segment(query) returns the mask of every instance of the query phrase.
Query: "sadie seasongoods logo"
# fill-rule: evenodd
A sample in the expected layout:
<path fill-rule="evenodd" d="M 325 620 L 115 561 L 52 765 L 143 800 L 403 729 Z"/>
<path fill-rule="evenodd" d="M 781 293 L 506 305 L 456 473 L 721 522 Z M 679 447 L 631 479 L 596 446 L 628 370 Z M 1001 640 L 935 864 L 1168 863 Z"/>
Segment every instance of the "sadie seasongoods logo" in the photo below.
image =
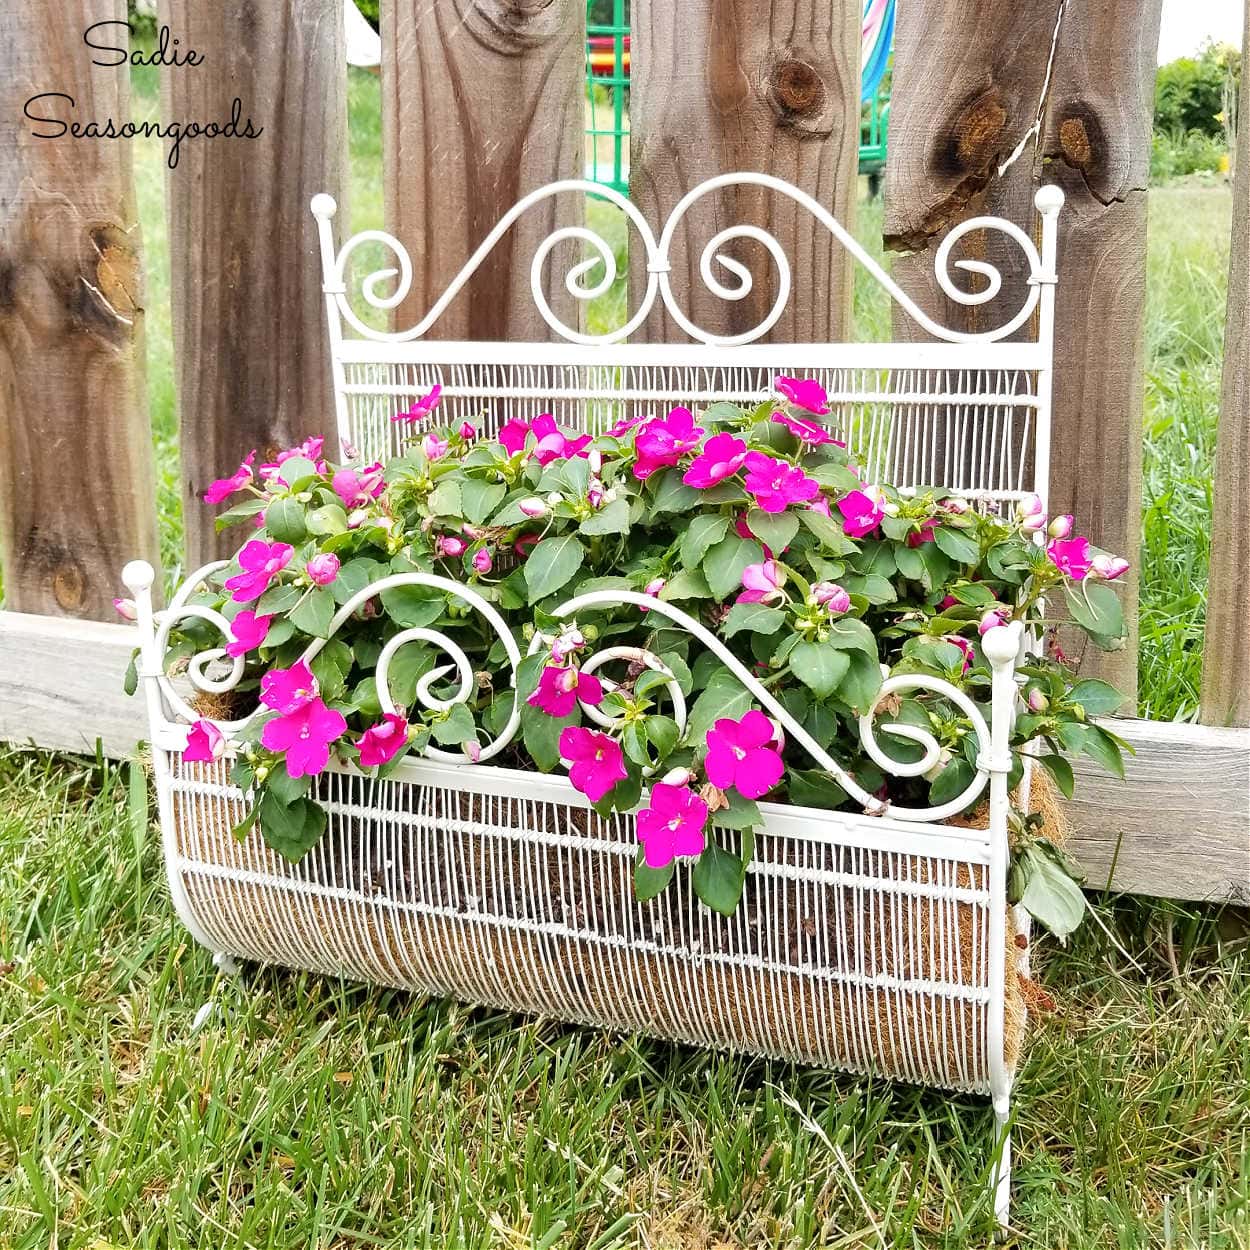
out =
<path fill-rule="evenodd" d="M 43 139 L 127 139 L 143 136 L 172 140 L 166 161 L 171 170 L 178 166 L 182 142 L 199 138 L 257 139 L 265 130 L 243 115 L 243 103 L 237 96 L 232 102 L 228 119 L 203 121 L 120 121 L 112 117 L 83 119 L 76 116 L 77 103 L 73 95 L 53 90 L 29 97 L 22 110 L 30 123 L 33 137 Z M 156 46 L 150 53 L 118 45 L 128 42 L 117 27 L 135 33 L 131 23 L 113 20 L 94 23 L 84 31 L 83 41 L 94 53 L 91 64 L 104 67 L 117 67 L 128 63 L 134 66 L 155 66 L 170 69 L 191 69 L 203 64 L 206 56 L 193 49 L 182 50 L 167 26 L 161 25 Z"/>

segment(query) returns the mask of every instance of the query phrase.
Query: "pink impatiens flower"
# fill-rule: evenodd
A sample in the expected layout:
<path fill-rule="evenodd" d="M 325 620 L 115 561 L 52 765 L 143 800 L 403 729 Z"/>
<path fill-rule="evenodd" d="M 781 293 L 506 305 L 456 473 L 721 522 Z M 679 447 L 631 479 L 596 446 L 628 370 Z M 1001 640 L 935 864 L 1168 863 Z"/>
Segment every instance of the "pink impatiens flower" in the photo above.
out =
<path fill-rule="evenodd" d="M 820 493 L 819 483 L 805 474 L 801 469 L 757 451 L 749 451 L 744 462 L 747 472 L 744 484 L 746 491 L 753 496 L 757 505 L 762 511 L 772 514 L 783 512 L 790 504 L 810 502 Z"/>
<path fill-rule="evenodd" d="M 262 730 L 261 743 L 268 750 L 285 753 L 286 769 L 292 778 L 316 775 L 325 770 L 329 757 L 329 746 L 347 730 L 346 720 L 340 712 L 330 708 L 318 697 L 266 723 Z"/>
<path fill-rule="evenodd" d="M 844 518 L 843 525 L 844 532 L 850 537 L 861 537 L 868 534 L 878 526 L 884 515 L 884 500 L 878 488 L 870 487 L 863 490 L 852 491 L 838 501 L 837 505 Z"/>
<path fill-rule="evenodd" d="M 468 545 L 464 539 L 454 536 L 441 535 L 437 539 L 435 544 L 437 555 L 449 558 L 456 558 L 462 556 L 466 550 Z"/>
<path fill-rule="evenodd" d="M 514 455 L 523 450 L 531 427 L 531 423 L 518 418 L 514 418 L 503 425 L 499 432 L 499 441 L 509 456 Z"/>
<path fill-rule="evenodd" d="M 770 719 L 757 709 L 751 709 L 738 721 L 720 718 L 706 735 L 707 751 L 704 767 L 708 780 L 719 789 L 724 790 L 734 787 L 747 799 L 757 799 L 778 784 L 785 770 L 780 754 L 770 745 L 774 738 L 774 726 Z"/>
<path fill-rule="evenodd" d="M 852 605 L 849 593 L 843 587 L 836 583 L 826 581 L 815 584 L 812 588 L 812 598 L 815 603 L 826 608 L 830 616 L 842 615 L 849 611 Z"/>
<path fill-rule="evenodd" d="M 440 459 L 446 455 L 449 449 L 449 443 L 447 439 L 434 433 L 428 433 L 421 439 L 421 448 L 427 459 L 432 462 Z"/>
<path fill-rule="evenodd" d="M 295 712 L 317 698 L 319 689 L 316 679 L 305 660 L 301 659 L 287 669 L 274 669 L 262 675 L 260 700 L 262 704 L 284 715 Z"/>
<path fill-rule="evenodd" d="M 963 659 L 961 672 L 966 672 L 972 665 L 975 653 L 972 643 L 958 635 L 946 635 L 942 639 L 955 647 L 962 653 Z"/>
<path fill-rule="evenodd" d="M 316 585 L 320 587 L 328 586 L 336 580 L 341 566 L 339 558 L 332 553 L 319 553 L 308 561 L 305 566 L 305 571 L 311 581 Z"/>
<path fill-rule="evenodd" d="M 928 518 L 921 523 L 919 530 L 908 533 L 906 539 L 907 547 L 916 548 L 926 543 L 935 541 L 935 530 L 938 521 L 934 518 Z"/>
<path fill-rule="evenodd" d="M 232 592 L 232 599 L 236 602 L 249 602 L 260 597 L 289 562 L 294 550 L 289 544 L 278 542 L 268 543 L 260 539 L 255 539 L 248 542 L 240 551 L 237 558 L 242 572 L 225 580 L 224 587 Z"/>
<path fill-rule="evenodd" d="M 741 576 L 741 583 L 744 589 L 736 599 L 736 603 L 770 603 L 784 597 L 782 589 L 785 579 L 777 563 L 770 559 L 760 563 L 746 566 Z"/>
<path fill-rule="evenodd" d="M 538 686 L 527 700 L 528 704 L 557 719 L 570 715 L 579 702 L 596 706 L 603 701 L 604 693 L 601 684 L 597 678 L 573 668 L 563 668 L 548 665 L 543 669 Z"/>
<path fill-rule="evenodd" d="M 635 437 L 636 462 L 633 467 L 633 476 L 639 480 L 644 480 L 661 468 L 677 464 L 683 455 L 696 447 L 704 432 L 702 428 L 695 425 L 693 414 L 686 407 L 674 407 L 666 418 L 654 418 L 640 428 Z"/>
<path fill-rule="evenodd" d="M 535 446 L 531 456 L 542 466 L 558 459 L 585 458 L 589 455 L 586 449 L 592 440 L 592 435 L 583 435 L 571 440 L 560 430 L 551 414 L 544 412 L 530 421 L 513 418 L 500 429 L 499 440 L 510 457 L 524 449 L 528 437 L 532 435 L 535 440 Z"/>
<path fill-rule="evenodd" d="M 362 735 L 357 744 L 359 752 L 359 762 L 362 767 L 376 767 L 384 765 L 394 758 L 407 742 L 408 723 L 405 718 L 395 713 L 387 713 L 381 721 L 369 727 Z"/>
<path fill-rule="evenodd" d="M 487 548 L 483 547 L 474 553 L 471 562 L 474 571 L 481 575 L 489 574 L 493 567 L 493 559 L 491 553 Z"/>
<path fill-rule="evenodd" d="M 984 612 L 978 622 L 978 633 L 983 636 L 991 629 L 1007 623 L 1007 612 L 1005 608 L 991 608 Z"/>
<path fill-rule="evenodd" d="M 441 384 L 435 384 L 430 391 L 413 402 L 408 409 L 394 414 L 391 418 L 392 422 L 401 422 L 414 423 L 427 417 L 439 403 L 442 389 Z"/>
<path fill-rule="evenodd" d="M 243 460 L 234 474 L 229 477 L 215 480 L 206 490 L 203 497 L 206 503 L 214 505 L 223 501 L 230 495 L 250 484 L 252 480 L 252 465 L 255 459 L 256 453 L 253 449 Z"/>
<path fill-rule="evenodd" d="M 560 757 L 570 762 L 569 777 L 574 787 L 594 802 L 598 802 L 619 782 L 628 778 L 620 745 L 606 734 L 571 725 L 562 731 L 559 741 Z"/>
<path fill-rule="evenodd" d="M 707 489 L 736 474 L 741 468 L 747 456 L 747 444 L 728 433 L 721 433 L 709 438 L 683 475 L 683 483 L 699 489 Z"/>
<path fill-rule="evenodd" d="M 250 610 L 244 610 L 239 612 L 231 622 L 231 629 L 234 636 L 225 649 L 228 655 L 235 657 L 241 656 L 261 645 L 268 633 L 272 620 L 270 615 L 258 615 Z"/>
<path fill-rule="evenodd" d="M 552 645 L 551 656 L 554 663 L 558 665 L 563 665 L 571 655 L 582 649 L 586 646 L 586 639 L 579 629 L 574 626 L 563 626 L 561 632 Z"/>
<path fill-rule="evenodd" d="M 777 376 L 774 381 L 774 389 L 792 404 L 815 415 L 827 415 L 829 412 L 827 392 L 816 380 Z"/>
<path fill-rule="evenodd" d="M 1089 540 L 1081 535 L 1070 538 L 1053 540 L 1047 545 L 1046 552 L 1047 556 L 1060 571 L 1074 580 L 1083 580 L 1092 569 L 1092 556 Z"/>
<path fill-rule="evenodd" d="M 347 509 L 359 507 L 378 497 L 385 489 L 382 462 L 376 462 L 360 470 L 346 468 L 336 471 L 331 480 L 331 487 Z"/>
<path fill-rule="evenodd" d="M 186 747 L 182 754 L 182 761 L 188 763 L 195 762 L 212 763 L 222 758 L 226 749 L 226 740 L 220 729 L 212 721 L 201 719 L 195 722 L 190 731 Z"/>
<path fill-rule="evenodd" d="M 811 446 L 834 444 L 845 447 L 845 444 L 833 438 L 826 428 L 818 423 L 791 416 L 781 412 L 773 413 L 772 421 L 783 426 L 800 441 Z"/>
<path fill-rule="evenodd" d="M 665 868 L 677 857 L 699 856 L 707 845 L 704 830 L 709 812 L 707 803 L 685 785 L 674 785 L 658 782 L 651 787 L 648 807 L 638 812 L 636 821 L 637 835 L 643 847 L 645 864 L 653 868 Z"/>

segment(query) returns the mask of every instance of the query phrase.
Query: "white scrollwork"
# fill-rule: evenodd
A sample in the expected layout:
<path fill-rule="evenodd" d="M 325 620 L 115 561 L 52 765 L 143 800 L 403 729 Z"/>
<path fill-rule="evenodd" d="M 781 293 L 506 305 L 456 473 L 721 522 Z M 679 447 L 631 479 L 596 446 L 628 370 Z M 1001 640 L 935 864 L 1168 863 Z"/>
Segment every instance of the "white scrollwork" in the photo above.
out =
<path fill-rule="evenodd" d="M 876 712 L 890 695 L 922 689 L 940 696 L 967 718 L 979 749 L 974 779 L 957 798 L 929 809 L 892 806 L 865 790 L 804 728 L 713 632 L 675 605 L 634 591 L 592 591 L 565 601 L 551 615 L 570 622 L 580 613 L 631 605 L 653 612 L 685 630 L 712 652 L 754 698 L 834 781 L 869 814 L 909 821 L 938 821 L 964 810 L 984 789 L 990 773 L 1006 766 L 992 759 L 990 730 L 981 711 L 967 694 L 945 680 L 923 674 L 904 674 L 886 678 L 873 705 L 857 722 L 865 753 L 883 770 L 896 777 L 918 777 L 939 763 L 942 749 L 930 731 L 904 722 L 880 725 L 879 731 L 923 747 L 918 761 L 900 762 L 888 755 L 877 742 Z M 463 648 L 440 629 L 411 626 L 387 641 L 378 659 L 375 674 L 379 700 L 385 713 L 398 712 L 388 679 L 395 656 L 405 646 L 417 641 L 439 648 L 451 661 L 424 674 L 415 687 L 415 704 L 428 711 L 444 712 L 473 698 L 477 677 Z M 496 608 L 469 586 L 438 575 L 414 572 L 389 575 L 362 588 L 342 605 L 332 619 L 326 637 L 308 644 L 301 658 L 310 663 L 362 605 L 392 588 L 419 586 L 446 593 L 481 614 L 504 647 L 514 690 L 522 655 L 515 638 Z M 163 659 L 174 624 L 198 618 L 214 626 L 228 643 L 234 639 L 229 620 L 212 608 L 188 603 L 197 588 L 229 562 L 221 561 L 206 565 L 188 578 L 167 609 L 154 614 L 154 654 Z M 661 674 L 680 732 L 687 728 L 687 703 L 676 677 L 660 658 L 644 648 L 614 644 L 588 656 L 581 663 L 582 672 L 593 673 L 612 663 L 640 664 Z M 224 646 L 199 651 L 187 664 L 192 685 L 204 692 L 224 695 L 236 687 L 246 669 L 243 657 L 231 657 L 231 670 L 223 677 L 211 677 L 206 669 L 227 655 Z M 506 725 L 473 761 L 462 752 L 444 751 L 430 743 L 423 749 L 426 757 L 455 765 L 489 761 L 512 742 L 520 725 L 520 706 L 515 702 Z M 988 631 L 985 649 L 995 667 L 1009 666 L 1018 645 L 1019 626 L 1011 625 Z M 201 717 L 180 695 L 162 667 L 155 675 L 170 709 L 189 723 Z M 620 729 L 619 719 L 596 706 L 580 703 L 586 717 L 608 731 Z M 259 708 L 239 719 L 215 721 L 227 736 L 236 734 L 264 709 Z M 448 697 L 439 697 L 433 688 L 454 673 L 458 686 Z M 552 640 L 535 633 L 527 654 L 534 655 Z M 604 674 L 600 683 L 610 692 L 619 686 Z"/>
<path fill-rule="evenodd" d="M 564 323 L 550 307 L 542 274 L 551 251 L 561 242 L 582 242 L 593 254 L 575 264 L 564 277 L 564 288 L 578 301 L 588 301 L 606 292 L 618 276 L 613 248 L 598 233 L 584 226 L 564 226 L 547 236 L 537 248 L 531 264 L 531 287 L 536 306 L 547 324 L 569 342 L 606 345 L 624 340 L 642 324 L 659 297 L 671 317 L 694 341 L 723 346 L 751 343 L 767 333 L 783 315 L 792 287 L 791 265 L 783 247 L 771 233 L 751 223 L 734 224 L 717 232 L 700 252 L 699 276 L 716 298 L 734 302 L 746 298 L 755 286 L 751 270 L 724 250 L 729 243 L 746 239 L 762 245 L 776 269 L 776 297 L 757 325 L 735 335 L 719 335 L 702 329 L 683 311 L 672 290 L 670 278 L 674 241 L 688 211 L 702 198 L 723 189 L 744 186 L 760 187 L 787 198 L 806 210 L 872 277 L 916 324 L 940 341 L 986 344 L 1005 338 L 1021 327 L 1037 308 L 1042 286 L 1054 283 L 1054 222 L 1064 199 L 1057 187 L 1043 187 L 1035 200 L 1046 224 L 1042 256 L 1026 231 L 1001 217 L 983 216 L 963 222 L 947 235 L 934 256 L 935 276 L 944 293 L 959 304 L 976 307 L 994 300 L 1002 291 L 1002 274 L 986 261 L 950 258 L 955 245 L 973 230 L 1001 231 L 1019 247 L 1028 268 L 1027 292 L 1023 305 L 998 328 L 972 333 L 951 329 L 929 318 L 822 204 L 789 182 L 763 173 L 739 172 L 712 177 L 688 191 L 671 212 L 658 239 L 637 207 L 616 191 L 582 179 L 555 181 L 524 196 L 503 216 L 423 318 L 411 328 L 387 333 L 367 326 L 351 308 L 344 279 L 352 252 L 365 243 L 379 243 L 395 254 L 399 267 L 374 271 L 361 281 L 362 296 L 373 309 L 389 312 L 409 294 L 413 269 L 406 249 L 392 236 L 372 229 L 353 236 L 335 254 L 330 223 L 336 208 L 331 196 L 316 196 L 312 205 L 321 233 L 324 292 L 333 298 L 343 320 L 364 338 L 383 343 L 409 342 L 423 337 L 514 223 L 535 204 L 562 194 L 594 195 L 612 202 L 626 215 L 643 246 L 634 263 L 645 262 L 646 286 L 636 310 L 624 326 L 594 336 Z M 964 291 L 952 281 L 952 267 L 985 279 L 982 290 Z M 380 295 L 379 283 L 398 278 L 391 295 Z M 603 274 L 593 282 L 589 276 L 601 266 Z M 728 283 L 718 276 L 717 267 L 733 279 Z"/>

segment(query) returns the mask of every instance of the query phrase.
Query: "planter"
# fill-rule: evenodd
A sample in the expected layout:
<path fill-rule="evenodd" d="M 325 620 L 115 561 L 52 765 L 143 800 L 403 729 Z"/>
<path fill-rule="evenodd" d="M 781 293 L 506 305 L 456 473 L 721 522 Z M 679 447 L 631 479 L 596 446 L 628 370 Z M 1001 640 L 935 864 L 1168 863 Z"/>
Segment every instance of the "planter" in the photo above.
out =
<path fill-rule="evenodd" d="M 1017 695 L 1018 624 L 990 629 L 981 643 L 993 672 L 990 723 L 960 690 L 923 675 L 890 678 L 859 727 L 866 753 L 888 773 L 918 777 L 938 759 L 938 744 L 911 726 L 893 731 L 922 745 L 925 759 L 902 766 L 877 746 L 877 711 L 893 693 L 924 687 L 957 705 L 975 734 L 975 779 L 959 797 L 933 810 L 889 809 L 857 785 L 715 636 L 671 605 L 631 593 L 592 592 L 555 610 L 567 620 L 598 603 L 637 603 L 696 635 L 784 728 L 791 751 L 804 752 L 864 806 L 861 816 L 765 803 L 740 907 L 727 918 L 698 902 L 684 867 L 658 899 L 639 903 L 632 888 L 637 842 L 632 819 L 599 817 L 565 779 L 493 764 L 516 720 L 472 763 L 433 749 L 382 780 L 336 765 L 316 781 L 329 824 L 318 844 L 298 863 L 287 863 L 256 836 L 234 839 L 245 797 L 228 783 L 229 759 L 205 766 L 180 759 L 195 712 L 166 673 L 164 649 L 172 623 L 196 614 L 229 636 L 230 625 L 214 611 L 187 605 L 202 569 L 161 613 L 152 611 L 150 567 L 134 563 L 124 574 L 137 602 L 165 852 L 173 901 L 188 929 L 227 965 L 239 956 L 592 1024 L 990 1095 L 999 1131 L 994 1209 L 1006 1220 L 1010 1161 L 1005 1122 L 1026 1016 L 1017 980 L 1017 921 L 1006 901 L 1009 740 Z M 334 251 L 329 197 L 316 197 L 340 433 L 368 459 L 398 450 L 389 414 L 440 383 L 449 422 L 486 416 L 487 433 L 503 419 L 543 412 L 599 430 L 640 407 L 756 400 L 778 370 L 815 377 L 830 393 L 829 424 L 878 481 L 936 483 L 1004 505 L 1046 485 L 1056 220 L 1062 196 L 1042 191 L 1042 252 L 1020 228 L 993 218 L 963 223 L 938 254 L 939 283 L 966 304 L 994 298 L 996 281 L 974 296 L 956 290 L 946 271 L 952 242 L 972 228 L 1000 229 L 1021 249 L 1031 277 L 1025 304 L 995 330 L 973 335 L 949 331 L 926 318 L 811 197 L 774 178 L 734 174 L 693 189 L 657 238 L 631 204 L 603 189 L 567 183 L 535 191 L 506 216 L 428 317 L 411 330 L 382 335 L 350 309 L 345 274 L 360 236 Z M 790 286 L 784 253 L 768 249 L 780 272 L 778 302 L 755 328 L 729 338 L 704 333 L 686 318 L 669 286 L 669 249 L 681 216 L 702 195 L 737 182 L 754 182 L 801 205 L 859 259 L 938 344 L 747 345 L 776 323 Z M 642 239 L 649 282 L 631 326 L 661 305 L 699 345 L 617 345 L 623 331 L 589 337 L 558 322 L 543 294 L 548 241 L 533 262 L 537 307 L 567 343 L 456 343 L 425 338 L 453 293 L 530 204 L 567 190 L 592 190 L 619 204 Z M 425 573 L 397 573 L 365 587 L 338 610 L 342 619 L 385 589 L 406 583 L 436 588 L 487 616 L 504 646 L 514 682 L 523 647 L 472 589 Z M 228 691 L 243 672 L 209 675 L 224 653 L 212 649 L 191 661 L 190 676 L 203 692 Z M 429 630 L 407 630 L 447 653 L 468 697 L 473 672 L 453 639 Z M 398 242 L 382 238 L 399 255 L 400 290 L 383 299 L 366 278 L 362 297 L 379 310 L 402 299 L 410 264 Z M 704 278 L 720 295 L 746 295 L 710 281 L 714 249 L 743 230 L 721 233 L 704 254 Z M 957 815 L 984 792 L 989 800 L 983 829 Z M 1004 341 L 1039 312 L 1037 341 Z M 566 283 L 582 299 L 599 292 L 574 271 Z M 657 658 L 631 648 L 628 659 L 665 671 Z M 387 653 L 377 661 L 378 692 L 386 692 Z M 611 647 L 582 668 L 623 658 Z"/>

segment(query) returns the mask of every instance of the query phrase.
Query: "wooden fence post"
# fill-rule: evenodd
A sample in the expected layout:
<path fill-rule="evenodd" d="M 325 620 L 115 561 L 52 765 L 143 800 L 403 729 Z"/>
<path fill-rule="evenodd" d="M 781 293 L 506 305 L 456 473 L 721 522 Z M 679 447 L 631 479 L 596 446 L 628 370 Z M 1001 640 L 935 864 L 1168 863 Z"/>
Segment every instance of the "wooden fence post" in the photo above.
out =
<path fill-rule="evenodd" d="M 229 121 L 235 99 L 260 138 L 187 139 L 179 148 L 177 164 L 167 172 L 172 302 L 188 559 L 192 567 L 235 550 L 238 532 L 214 533 L 213 512 L 202 503 L 203 489 L 216 477 L 230 474 L 248 450 L 272 451 L 317 433 L 330 437 L 327 447 L 338 453 L 316 229 L 308 204 L 315 193 L 326 190 L 339 200 L 346 220 L 346 75 L 341 0 L 246 0 L 230 5 L 184 0 L 161 0 L 160 16 L 178 38 L 205 58 L 200 66 L 162 69 L 162 109 L 165 120 Z"/>
<path fill-rule="evenodd" d="M 1067 198 L 1060 229 L 1051 481 L 1051 510 L 1074 513 L 1082 530 L 1099 546 L 1128 557 L 1135 567 L 1123 582 L 1129 633 L 1126 648 L 1110 655 L 1086 655 L 1082 670 L 1111 679 L 1124 693 L 1127 711 L 1136 701 L 1138 564 L 1140 529 L 1146 202 L 1152 95 L 1161 0 L 1055 0 L 1044 8 L 997 1 L 992 6 L 954 7 L 927 0 L 901 11 L 896 41 L 895 106 L 891 115 L 885 232 L 887 245 L 921 250 L 894 268 L 899 281 L 919 302 L 951 325 L 982 328 L 968 310 L 934 298 L 931 248 L 954 223 L 983 211 L 1029 221 L 1031 192 L 1040 181 L 1059 183 Z M 988 260 L 1008 260 L 1002 307 L 1018 307 L 1022 279 L 1017 258 L 990 250 Z"/>
<path fill-rule="evenodd" d="M 114 117 L 121 126 L 129 115 L 129 66 L 94 65 L 82 34 L 93 22 L 126 19 L 124 0 L 66 0 L 53 14 L 41 5 L 13 4 L 0 7 L 0 548 L 6 608 L 24 612 L 115 619 L 110 599 L 119 592 L 122 563 L 139 555 L 155 562 L 157 549 L 151 440 L 145 384 L 143 323 L 144 299 L 130 143 L 107 139 L 75 139 L 59 129 L 73 120 Z M 61 98 L 30 99 L 54 91 Z"/>
<path fill-rule="evenodd" d="M 681 3 L 634 0 L 631 58 L 631 197 L 657 230 L 680 197 L 699 181 L 716 174 L 744 170 L 771 173 L 797 184 L 850 228 L 855 201 L 860 109 L 859 52 L 862 5 L 856 0 L 775 0 L 766 8 L 749 0 L 685 0 Z M 769 336 L 777 341 L 838 341 L 849 337 L 852 287 L 851 261 L 804 209 L 762 188 L 746 187 L 706 198 L 690 210 L 674 248 L 674 293 L 699 327 L 721 334 L 741 333 L 760 323 L 776 296 L 773 262 L 757 244 L 735 244 L 725 250 L 751 268 L 756 284 L 744 300 L 728 303 L 706 289 L 697 269 L 704 245 L 721 227 L 742 224 L 761 226 L 775 236 L 790 258 L 794 282 L 789 304 Z M 685 337 L 663 310 L 655 311 L 644 326 L 645 337 L 658 341 Z M 646 273 L 630 270 L 634 308 L 645 285 Z"/>
<path fill-rule="evenodd" d="M 585 100 L 585 6 L 583 0 L 553 0 L 543 5 L 520 0 L 382 0 L 384 172 L 388 229 L 406 245 L 414 262 L 411 293 L 395 312 L 396 326 L 415 324 L 428 310 L 497 221 L 524 194 L 549 181 L 584 176 L 583 135 Z M 550 331 L 536 309 L 530 289 L 530 260 L 538 244 L 556 228 L 582 224 L 584 198 L 566 195 L 533 207 L 492 252 L 431 332 L 431 337 L 487 340 L 548 338 Z M 569 265 L 581 256 L 565 243 L 549 257 L 544 290 L 555 314 L 575 327 L 581 310 L 562 284 Z"/>
<path fill-rule="evenodd" d="M 1243 51 L 1224 350 L 1222 400 L 1215 465 L 1212 542 L 1203 663 L 1200 720 L 1209 725 L 1250 726 L 1250 505 L 1250 223 L 1250 75 L 1246 71 Z M 1243 50 L 1250 49 L 1250 10 L 1248 6 Z"/>

